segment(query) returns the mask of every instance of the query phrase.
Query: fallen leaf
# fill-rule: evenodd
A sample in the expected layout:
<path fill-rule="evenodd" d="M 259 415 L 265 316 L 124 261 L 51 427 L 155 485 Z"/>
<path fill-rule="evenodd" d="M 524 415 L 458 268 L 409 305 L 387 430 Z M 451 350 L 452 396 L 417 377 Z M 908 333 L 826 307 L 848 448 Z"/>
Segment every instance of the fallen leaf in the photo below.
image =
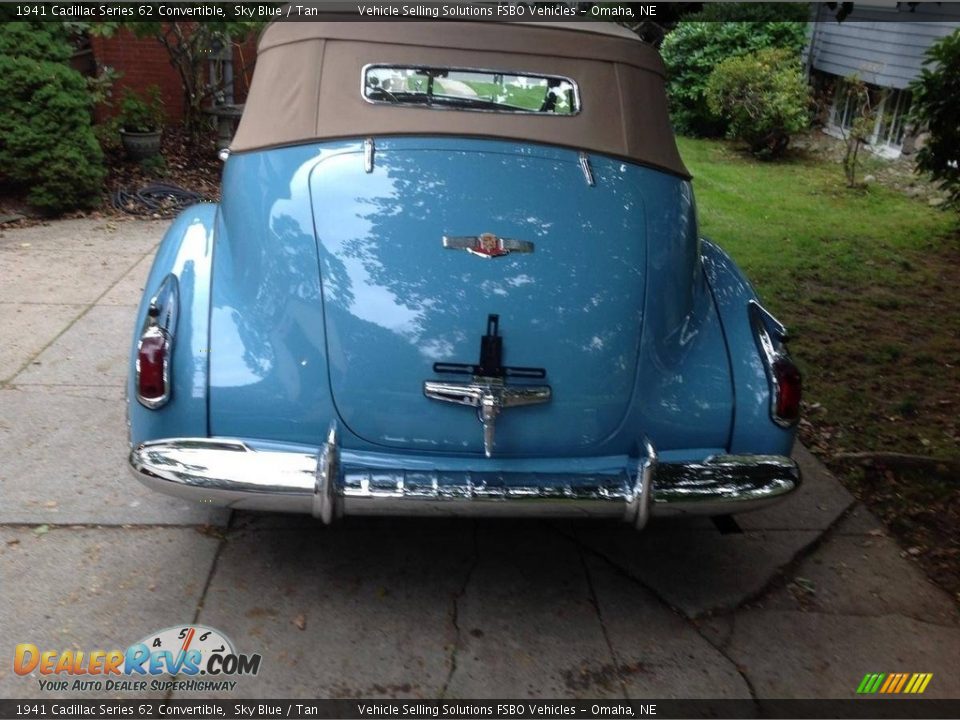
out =
<path fill-rule="evenodd" d="M 301 613 L 296 616 L 291 622 L 301 631 L 305 630 L 306 626 L 306 620 L 305 615 Z"/>
<path fill-rule="evenodd" d="M 33 533 L 38 536 L 43 535 L 49 532 L 49 525 L 44 524 L 34 528 Z"/>

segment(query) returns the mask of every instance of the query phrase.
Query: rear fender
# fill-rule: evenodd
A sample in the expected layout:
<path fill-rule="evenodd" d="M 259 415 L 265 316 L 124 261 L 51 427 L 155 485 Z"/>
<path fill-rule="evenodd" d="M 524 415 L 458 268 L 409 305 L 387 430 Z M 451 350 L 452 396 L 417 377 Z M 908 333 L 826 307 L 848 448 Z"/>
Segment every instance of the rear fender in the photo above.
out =
<path fill-rule="evenodd" d="M 213 245 L 215 226 L 220 233 L 218 207 L 214 204 L 198 204 L 184 210 L 167 231 L 158 249 L 135 320 L 127 385 L 127 399 L 130 440 L 132 446 L 147 440 L 169 437 L 203 437 L 208 435 L 207 419 L 209 310 Z M 176 324 L 173 330 L 172 356 L 170 364 L 171 393 L 169 401 L 160 408 L 150 410 L 136 400 L 135 375 L 137 345 L 151 299 L 156 295 L 165 278 L 171 274 L 176 277 L 179 301 Z"/>
<path fill-rule="evenodd" d="M 735 407 L 729 449 L 730 453 L 751 453 L 789 456 L 795 436 L 795 428 L 784 428 L 777 425 L 771 417 L 771 387 L 761 355 L 750 324 L 748 305 L 751 300 L 759 301 L 753 287 L 733 260 L 716 245 L 708 241 L 702 241 L 703 267 L 718 310 L 730 361 L 735 395 Z"/>

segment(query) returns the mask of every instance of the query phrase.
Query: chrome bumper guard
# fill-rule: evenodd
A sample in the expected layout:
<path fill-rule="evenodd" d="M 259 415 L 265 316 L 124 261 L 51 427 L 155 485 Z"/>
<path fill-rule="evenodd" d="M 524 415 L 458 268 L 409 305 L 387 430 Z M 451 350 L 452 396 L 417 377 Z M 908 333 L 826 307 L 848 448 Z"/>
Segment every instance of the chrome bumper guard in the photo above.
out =
<path fill-rule="evenodd" d="M 717 455 L 698 463 L 660 463 L 653 444 L 644 439 L 636 465 L 619 473 L 576 474 L 389 469 L 341 466 L 336 433 L 333 429 L 318 454 L 253 449 L 242 441 L 227 439 L 171 439 L 142 443 L 131 451 L 129 462 L 136 477 L 154 490 L 189 499 L 237 509 L 310 513 L 328 524 L 341 515 L 429 515 L 599 517 L 620 518 L 642 529 L 650 515 L 720 515 L 756 509 L 774 502 L 798 488 L 801 480 L 797 464 L 787 457 L 764 455 Z"/>

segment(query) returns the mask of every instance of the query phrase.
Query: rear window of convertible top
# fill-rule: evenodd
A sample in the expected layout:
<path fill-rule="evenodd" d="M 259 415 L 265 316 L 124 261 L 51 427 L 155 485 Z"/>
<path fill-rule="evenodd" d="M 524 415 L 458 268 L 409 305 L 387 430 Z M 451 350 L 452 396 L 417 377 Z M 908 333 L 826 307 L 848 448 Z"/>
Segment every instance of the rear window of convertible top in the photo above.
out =
<path fill-rule="evenodd" d="M 580 99 L 577 85 L 573 80 L 564 77 L 490 70 L 425 66 L 369 65 L 363 69 L 362 88 L 363 96 L 368 102 L 442 109 L 485 111 L 563 116 L 576 115 L 580 110 Z"/>

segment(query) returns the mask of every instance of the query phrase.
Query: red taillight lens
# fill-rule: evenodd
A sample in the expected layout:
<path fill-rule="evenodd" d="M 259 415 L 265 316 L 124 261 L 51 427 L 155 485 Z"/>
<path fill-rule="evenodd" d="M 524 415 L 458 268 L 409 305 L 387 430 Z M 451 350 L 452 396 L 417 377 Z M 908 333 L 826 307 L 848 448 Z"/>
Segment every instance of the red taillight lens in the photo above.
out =
<path fill-rule="evenodd" d="M 773 362 L 772 370 L 776 383 L 777 392 L 775 400 L 775 412 L 777 419 L 785 423 L 792 423 L 798 421 L 800 414 L 801 388 L 801 374 L 795 365 L 788 358 L 782 357 Z"/>
<path fill-rule="evenodd" d="M 137 361 L 137 385 L 138 399 L 146 405 L 155 407 L 165 402 L 169 398 L 167 369 L 169 344 L 163 333 L 154 327 L 144 333 L 139 343 Z"/>

